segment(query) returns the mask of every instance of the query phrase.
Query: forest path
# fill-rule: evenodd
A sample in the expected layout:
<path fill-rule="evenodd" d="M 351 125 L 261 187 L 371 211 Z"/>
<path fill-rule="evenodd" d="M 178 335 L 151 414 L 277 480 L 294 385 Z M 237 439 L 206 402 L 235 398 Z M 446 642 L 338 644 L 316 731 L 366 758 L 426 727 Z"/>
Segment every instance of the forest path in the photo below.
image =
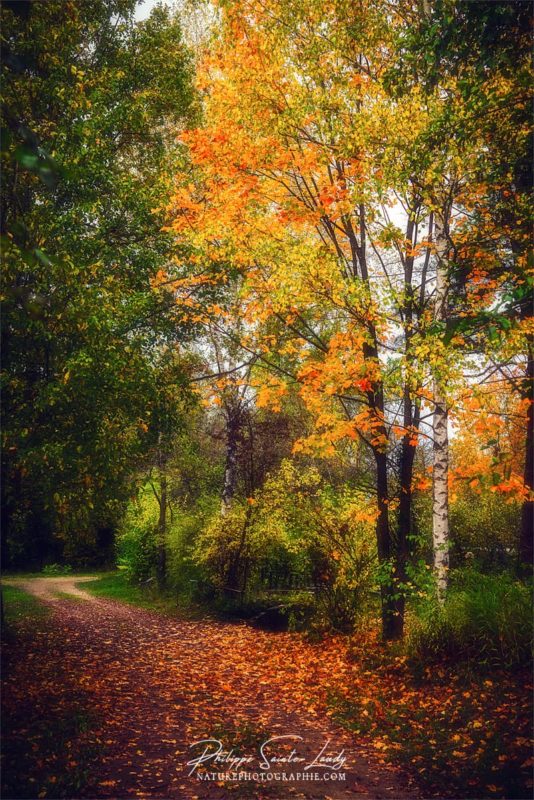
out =
<path fill-rule="evenodd" d="M 44 602 L 56 602 L 64 598 L 64 595 L 71 595 L 81 599 L 94 602 L 98 602 L 97 598 L 86 591 L 79 588 L 78 584 L 85 582 L 97 580 L 98 576 L 52 576 L 48 577 L 28 578 L 17 579 L 13 578 L 3 579 L 3 583 L 15 586 Z"/>
<path fill-rule="evenodd" d="M 52 607 L 52 614 L 20 628 L 5 671 L 4 702 L 9 713 L 16 717 L 15 735 L 25 736 L 46 717 L 89 709 L 91 723 L 81 736 L 61 744 L 63 751 L 43 765 L 47 776 L 77 769 L 84 752 L 96 752 L 79 780 L 79 790 L 68 797 L 115 798 L 276 798 L 316 798 L 336 800 L 343 798 L 413 798 L 417 795 L 394 769 L 380 762 L 374 749 L 334 724 L 326 714 L 324 681 L 332 672 L 333 664 L 324 662 L 325 648 L 307 643 L 297 634 L 263 632 L 246 625 L 172 618 L 107 599 L 95 598 L 77 586 L 89 578 L 53 578 L 10 581 Z M 293 776 L 294 780 L 253 780 L 199 779 L 202 772 L 234 772 L 233 756 L 245 757 L 240 772 Z M 192 745 L 205 737 L 220 741 L 225 752 L 218 764 L 211 760 L 191 774 L 187 762 L 201 754 L 204 745 Z M 262 770 L 260 748 L 271 737 L 282 737 L 263 747 L 271 766 Z M 322 758 L 338 758 L 335 771 L 317 760 L 322 750 Z M 38 797 L 54 797 L 53 789 Z"/>

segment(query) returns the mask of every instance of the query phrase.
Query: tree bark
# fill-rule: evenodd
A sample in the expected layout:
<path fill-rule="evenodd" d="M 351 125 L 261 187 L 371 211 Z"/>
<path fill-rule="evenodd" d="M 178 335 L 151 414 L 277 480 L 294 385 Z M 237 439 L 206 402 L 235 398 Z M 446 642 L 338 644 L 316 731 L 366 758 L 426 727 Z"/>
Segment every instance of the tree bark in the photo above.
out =
<path fill-rule="evenodd" d="M 433 543 L 434 568 L 437 584 L 437 595 L 440 602 L 444 602 L 448 586 L 449 554 L 449 520 L 448 497 L 448 468 L 449 464 L 448 443 L 448 413 L 447 406 L 436 381 L 434 385 L 434 400 L 435 404 L 433 430 L 434 443 L 433 448 Z"/>
<path fill-rule="evenodd" d="M 375 435 L 384 441 L 372 447 L 376 465 L 377 479 L 377 512 L 376 533 L 379 564 L 391 568 L 392 572 L 389 580 L 381 580 L 381 601 L 382 635 L 384 640 L 388 641 L 402 638 L 404 627 L 404 598 L 398 590 L 398 581 L 399 559 L 392 560 L 391 534 L 389 520 L 389 501 L 387 451 L 387 434 L 384 421 L 384 394 L 382 382 L 378 381 L 367 394 L 369 408 L 378 424 L 375 430 Z M 362 279 L 369 287 L 369 276 L 366 253 L 366 230 L 364 205 L 359 206 L 359 221 L 360 241 L 356 249 Z M 372 322 L 368 326 L 371 341 L 363 344 L 363 355 L 366 363 L 378 363 L 379 359 L 376 328 Z"/>
<path fill-rule="evenodd" d="M 373 447 L 376 469 L 377 520 L 376 526 L 377 552 L 380 566 L 391 567 L 391 574 L 386 581 L 384 575 L 381 585 L 381 601 L 382 635 L 385 642 L 402 638 L 404 627 L 404 598 L 398 588 L 399 567 L 403 570 L 402 559 L 393 558 L 389 513 L 388 463 L 386 444 L 382 443 Z M 376 436 L 386 438 L 386 432 L 384 421 L 384 400 L 382 383 L 378 383 L 373 390 L 367 393 L 369 405 L 374 415 L 382 424 L 376 428 Z M 366 344 L 364 352 L 366 358 L 377 358 L 377 350 Z"/>
<path fill-rule="evenodd" d="M 387 456 L 385 450 L 375 449 L 374 453 L 377 472 L 377 507 L 378 513 L 376 525 L 376 531 L 378 555 L 380 565 L 392 565 L 391 538 L 388 505 L 389 501 L 388 492 Z M 404 597 L 399 595 L 396 585 L 397 574 L 393 574 L 388 581 L 383 580 L 381 584 L 381 604 L 382 636 L 385 641 L 390 641 L 402 638 L 404 627 Z"/>
<path fill-rule="evenodd" d="M 416 446 L 413 433 L 418 430 L 420 419 L 419 405 L 413 403 L 410 392 L 409 375 L 406 373 L 403 392 L 403 426 L 405 431 L 401 445 L 400 472 L 400 491 L 398 521 L 397 566 L 398 580 L 405 584 L 406 578 L 406 565 L 409 557 L 413 550 L 413 544 L 409 538 L 412 533 L 412 512 L 413 500 L 412 483 Z M 413 271 L 414 267 L 414 257 L 411 253 L 404 256 L 404 298 L 402 312 L 404 327 L 406 366 L 407 373 L 413 359 L 412 348 L 414 305 Z M 417 236 L 417 227 L 413 219 L 419 208 L 413 208 L 414 216 L 410 215 L 406 230 L 406 239 L 415 247 Z M 432 229 L 429 228 L 429 237 Z"/>
<path fill-rule="evenodd" d="M 231 409 L 227 414 L 226 449 L 225 466 L 223 487 L 221 499 L 221 514 L 224 515 L 228 512 L 235 494 L 237 481 L 238 441 L 240 424 L 238 411 Z"/>
<path fill-rule="evenodd" d="M 534 563 L 534 502 L 531 498 L 534 487 L 534 405 L 532 393 L 534 378 L 534 355 L 532 342 L 529 342 L 529 348 L 526 381 L 526 391 L 525 395 L 530 401 L 527 413 L 527 419 L 525 441 L 526 450 L 525 455 L 524 480 L 525 487 L 529 490 L 530 497 L 525 499 L 522 507 L 521 524 L 518 553 L 519 569 L 521 575 L 528 577 L 532 575 Z"/>
<path fill-rule="evenodd" d="M 437 596 L 440 603 L 444 602 L 448 586 L 449 558 L 449 516 L 448 493 L 449 450 L 448 433 L 448 408 L 442 387 L 442 381 L 439 375 L 435 375 L 433 389 L 434 404 L 433 425 L 433 550 L 434 570 L 437 587 Z M 445 253 L 447 247 L 446 236 L 447 212 L 444 212 L 444 220 L 437 213 L 435 221 L 435 236 L 437 257 L 435 315 L 436 322 L 445 322 L 447 315 L 446 311 L 447 301 L 447 278 Z"/>
<path fill-rule="evenodd" d="M 167 479 L 163 470 L 160 471 L 159 516 L 157 530 L 157 555 L 156 574 L 158 586 L 161 590 L 165 588 L 166 580 L 166 527 L 167 505 Z"/>
<path fill-rule="evenodd" d="M 416 447 L 411 443 L 411 435 L 405 435 L 402 440 L 401 451 L 400 476 L 400 490 L 398 524 L 398 557 L 405 564 L 410 553 L 413 549 L 409 541 L 409 537 L 412 532 L 412 485 L 413 469 Z"/>

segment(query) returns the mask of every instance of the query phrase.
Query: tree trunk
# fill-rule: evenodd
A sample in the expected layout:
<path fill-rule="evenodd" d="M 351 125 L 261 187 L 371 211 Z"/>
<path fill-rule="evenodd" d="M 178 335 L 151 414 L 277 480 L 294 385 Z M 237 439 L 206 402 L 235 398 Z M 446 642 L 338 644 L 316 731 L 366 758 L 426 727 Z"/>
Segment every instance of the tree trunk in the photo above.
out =
<path fill-rule="evenodd" d="M 246 587 L 246 575 L 243 576 L 243 580 L 241 580 L 242 576 L 243 552 L 245 548 L 247 534 L 251 516 L 251 509 L 249 505 L 246 511 L 246 515 L 244 520 L 239 544 L 229 566 L 226 578 L 226 590 L 232 595 L 234 600 L 237 592 L 243 593 Z"/>
<path fill-rule="evenodd" d="M 437 381 L 434 385 L 434 400 L 435 404 L 433 428 L 434 443 L 433 448 L 433 535 L 434 567 L 437 584 L 437 594 L 439 602 L 444 602 L 448 585 L 449 553 L 448 478 L 449 455 L 448 450 L 448 412 L 446 403 L 442 396 Z"/>
<path fill-rule="evenodd" d="M 376 531 L 379 565 L 386 565 L 391 564 L 391 536 L 389 527 L 387 458 L 386 451 L 375 449 L 374 452 L 377 471 L 377 503 L 378 515 L 376 525 Z M 381 603 L 382 635 L 385 642 L 402 638 L 404 625 L 404 596 L 396 597 L 398 591 L 395 585 L 397 575 L 393 575 L 387 581 L 383 580 L 381 584 Z"/>
<path fill-rule="evenodd" d="M 382 382 L 378 381 L 372 389 L 366 393 L 369 408 L 377 423 L 375 434 L 383 442 L 372 446 L 377 472 L 377 512 L 376 533 L 379 564 L 387 568 L 394 568 L 388 580 L 383 575 L 381 585 L 381 600 L 382 634 L 384 640 L 388 641 L 402 638 L 404 623 L 404 598 L 398 589 L 397 573 L 400 563 L 398 559 L 392 564 L 391 533 L 389 523 L 389 505 L 387 461 L 387 436 L 384 421 L 384 395 Z M 360 243 L 355 243 L 355 253 L 359 263 L 362 280 L 369 286 L 369 275 L 366 254 L 366 230 L 364 205 L 359 206 Z M 379 365 L 379 357 L 376 330 L 374 324 L 370 323 L 368 328 L 372 343 L 368 341 L 363 343 L 363 354 L 365 362 L 374 365 Z"/>
<path fill-rule="evenodd" d="M 444 602 L 448 585 L 449 557 L 449 522 L 448 489 L 449 452 L 448 433 L 448 407 L 442 388 L 442 382 L 439 376 L 435 374 L 433 388 L 434 402 L 433 427 L 433 547 L 434 569 L 437 586 L 437 595 L 440 603 Z M 445 322 L 447 315 L 446 311 L 447 299 L 447 278 L 445 253 L 447 248 L 446 233 L 447 211 L 442 220 L 438 214 L 435 220 L 435 236 L 437 257 L 435 315 L 436 322 Z"/>
<path fill-rule="evenodd" d="M 409 541 L 409 537 L 412 533 L 412 487 L 413 467 L 416 447 L 410 443 L 411 436 L 405 435 L 402 440 L 401 451 L 400 476 L 400 489 L 398 523 L 398 541 L 397 546 L 398 558 L 405 565 L 410 552 L 413 552 L 413 547 Z"/>
<path fill-rule="evenodd" d="M 236 490 L 237 480 L 238 440 L 239 430 L 239 422 L 238 413 L 230 411 L 227 415 L 226 452 L 224 478 L 222 494 L 221 514 L 225 515 L 229 509 Z"/>
<path fill-rule="evenodd" d="M 412 488 L 413 468 L 416 450 L 414 434 L 418 429 L 420 420 L 419 406 L 413 404 L 410 392 L 409 374 L 406 373 L 403 392 L 403 426 L 405 431 L 401 446 L 400 473 L 400 489 L 398 523 L 397 556 L 397 579 L 404 585 L 406 581 L 406 566 L 409 556 L 413 551 L 413 542 L 409 538 L 412 533 L 412 513 L 413 497 Z M 406 369 L 408 373 L 413 360 L 412 349 L 414 302 L 413 273 L 414 267 L 414 256 L 408 253 L 404 259 L 404 301 L 402 311 L 404 326 Z M 407 223 L 406 238 L 414 247 L 416 243 L 417 233 L 414 217 L 410 216 Z"/>
<path fill-rule="evenodd" d="M 156 574 L 158 587 L 161 591 L 165 588 L 166 580 L 166 524 L 167 502 L 167 479 L 163 470 L 160 470 L 159 516 L 157 530 L 157 555 Z"/>
<path fill-rule="evenodd" d="M 523 501 L 518 556 L 520 573 L 525 577 L 532 575 L 534 558 L 534 503 L 531 498 L 534 487 L 534 404 L 532 396 L 532 392 L 534 377 L 534 355 L 532 345 L 529 342 L 529 349 L 526 379 L 526 396 L 530 401 L 527 413 L 527 420 L 525 442 L 526 450 L 525 454 L 524 483 L 531 496 Z"/>

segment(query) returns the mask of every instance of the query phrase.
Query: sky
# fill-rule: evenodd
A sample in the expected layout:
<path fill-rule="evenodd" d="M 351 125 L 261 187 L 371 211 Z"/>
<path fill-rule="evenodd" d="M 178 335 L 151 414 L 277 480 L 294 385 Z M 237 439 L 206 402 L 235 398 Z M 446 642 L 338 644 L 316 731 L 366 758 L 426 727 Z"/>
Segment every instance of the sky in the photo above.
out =
<path fill-rule="evenodd" d="M 149 16 L 151 11 L 154 7 L 161 0 L 140 0 L 135 12 L 134 16 L 135 20 L 140 21 L 145 19 Z"/>

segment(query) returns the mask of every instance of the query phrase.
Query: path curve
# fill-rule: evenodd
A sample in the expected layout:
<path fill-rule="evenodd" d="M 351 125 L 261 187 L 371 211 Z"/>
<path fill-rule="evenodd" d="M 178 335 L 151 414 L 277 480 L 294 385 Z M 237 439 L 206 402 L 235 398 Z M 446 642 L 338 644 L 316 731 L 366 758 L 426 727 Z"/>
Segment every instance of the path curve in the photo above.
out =
<path fill-rule="evenodd" d="M 84 590 L 79 588 L 80 583 L 97 580 L 99 576 L 83 576 L 79 577 L 71 576 L 46 576 L 48 577 L 26 578 L 17 579 L 11 578 L 7 579 L 3 579 L 3 583 L 15 586 L 47 603 L 57 602 L 65 598 L 60 595 L 66 594 L 71 595 L 92 602 L 99 602 L 95 596 Z"/>
<path fill-rule="evenodd" d="M 92 732 L 100 752 L 78 797 L 100 798 L 146 798 L 222 800 L 226 798 L 314 798 L 323 800 L 413 798 L 418 796 L 397 771 L 382 762 L 368 742 L 358 740 L 332 722 L 321 699 L 321 681 L 324 674 L 321 646 L 308 644 L 298 634 L 261 632 L 246 625 L 172 618 L 107 599 L 96 598 L 78 586 L 93 578 L 89 576 L 9 580 L 51 606 L 52 616 L 18 648 L 6 680 L 6 702 L 18 702 L 28 657 L 36 664 L 54 659 L 58 672 L 50 677 L 50 692 L 68 684 L 69 697 L 78 692 L 94 708 L 98 721 Z M 224 748 L 251 760 L 240 769 L 247 771 L 258 770 L 260 743 L 271 737 L 302 737 L 275 741 L 269 753 L 288 758 L 289 747 L 309 765 L 328 741 L 324 754 L 333 758 L 343 750 L 345 781 L 326 779 L 321 765 L 318 781 L 297 778 L 289 782 L 272 780 L 266 783 L 199 780 L 186 763 L 200 748 L 192 743 L 206 737 L 221 740 Z M 270 772 L 296 775 L 300 764 L 271 763 Z M 216 769 L 228 771 L 229 762 L 222 762 Z M 65 593 L 88 602 L 71 602 Z"/>

